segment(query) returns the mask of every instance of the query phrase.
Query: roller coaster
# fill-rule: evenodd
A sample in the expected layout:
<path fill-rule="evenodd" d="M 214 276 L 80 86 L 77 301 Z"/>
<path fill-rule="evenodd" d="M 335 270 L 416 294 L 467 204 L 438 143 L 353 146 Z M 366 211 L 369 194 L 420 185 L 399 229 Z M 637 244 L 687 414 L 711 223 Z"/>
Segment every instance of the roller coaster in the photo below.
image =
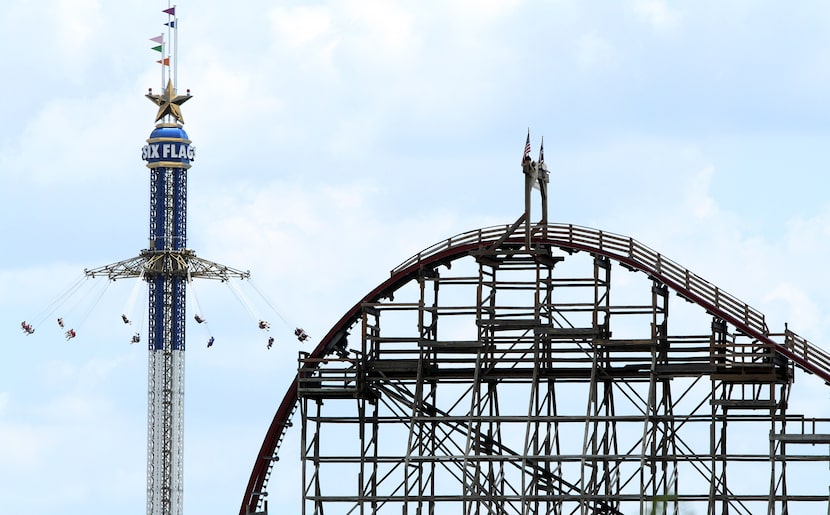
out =
<path fill-rule="evenodd" d="M 297 376 L 281 400 L 259 451 L 240 507 L 240 515 L 268 514 L 268 484 L 279 473 L 279 449 L 289 433 L 300 440 L 302 514 L 432 513 L 569 513 L 594 514 L 677 513 L 741 514 L 830 513 L 830 420 L 788 411 L 795 378 L 830 384 L 830 355 L 787 328 L 773 334 L 762 313 L 633 238 L 569 224 L 528 223 L 527 211 L 515 224 L 468 231 L 433 245 L 393 268 L 389 277 L 352 306 L 310 352 L 299 355 Z"/>

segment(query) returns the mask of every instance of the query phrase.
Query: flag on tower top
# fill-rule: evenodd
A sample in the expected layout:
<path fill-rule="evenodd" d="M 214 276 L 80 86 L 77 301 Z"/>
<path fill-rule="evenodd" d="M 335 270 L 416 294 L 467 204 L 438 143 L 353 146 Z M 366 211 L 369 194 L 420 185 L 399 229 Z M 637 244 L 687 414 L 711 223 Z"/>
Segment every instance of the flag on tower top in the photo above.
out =
<path fill-rule="evenodd" d="M 541 163 L 545 162 L 544 161 L 543 140 L 543 136 L 541 141 L 540 148 L 540 149 L 538 162 Z"/>
<path fill-rule="evenodd" d="M 162 11 L 163 12 L 170 15 L 175 15 L 175 6 L 170 8 L 169 8 Z"/>
<path fill-rule="evenodd" d="M 529 156 L 531 149 L 530 139 L 529 128 L 523 154 L 522 162 L 523 162 L 530 157 Z"/>

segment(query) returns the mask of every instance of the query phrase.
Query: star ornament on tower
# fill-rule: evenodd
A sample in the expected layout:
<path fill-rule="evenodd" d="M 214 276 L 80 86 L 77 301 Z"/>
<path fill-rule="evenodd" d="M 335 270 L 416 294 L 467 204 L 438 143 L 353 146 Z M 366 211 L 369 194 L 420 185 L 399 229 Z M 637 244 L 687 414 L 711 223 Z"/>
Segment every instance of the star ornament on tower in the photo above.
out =
<path fill-rule="evenodd" d="M 178 122 L 183 124 L 184 122 L 180 106 L 182 104 L 191 98 L 191 94 L 181 95 L 176 95 L 176 93 L 171 80 L 168 80 L 167 86 L 161 95 L 152 94 L 152 90 L 145 96 L 160 107 L 155 120 L 158 121 L 167 115 L 173 116 Z"/>

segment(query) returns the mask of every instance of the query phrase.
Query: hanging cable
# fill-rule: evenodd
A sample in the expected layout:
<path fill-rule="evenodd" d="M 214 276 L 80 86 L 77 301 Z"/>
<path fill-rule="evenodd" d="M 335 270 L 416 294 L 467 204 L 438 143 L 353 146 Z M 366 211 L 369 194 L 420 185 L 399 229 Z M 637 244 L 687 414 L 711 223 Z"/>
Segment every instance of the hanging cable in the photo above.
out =
<path fill-rule="evenodd" d="M 188 287 L 187 285 L 188 302 L 192 301 L 195 309 L 194 319 L 199 325 L 203 326 L 208 338 L 208 347 L 211 347 L 215 340 L 211 332 L 207 319 L 203 316 L 204 314 L 199 306 L 195 288 L 195 284 L 188 273 Z"/>
<path fill-rule="evenodd" d="M 115 281 L 105 281 L 104 286 L 101 290 L 97 297 L 95 298 L 93 303 L 88 307 L 85 312 L 81 314 L 80 323 L 79 321 L 78 328 L 83 326 L 91 313 L 101 300 L 108 289 L 111 282 Z"/>
<path fill-rule="evenodd" d="M 142 287 L 144 271 L 142 271 L 131 292 L 121 316 L 122 320 L 125 324 L 131 324 L 135 311 L 135 304 L 138 294 Z"/>
<path fill-rule="evenodd" d="M 109 285 L 109 280 L 104 281 L 95 281 L 92 287 L 89 288 L 71 304 L 65 308 L 67 313 L 70 314 L 79 312 L 83 313 L 90 310 L 85 310 L 84 306 L 89 304 L 91 299 L 101 295 L 97 290 L 106 291 Z M 96 299 L 93 303 L 94 304 L 98 303 Z M 68 315 L 65 319 L 71 318 Z"/>
<path fill-rule="evenodd" d="M 61 316 L 56 320 L 61 330 L 65 330 L 64 335 L 67 340 L 74 339 L 77 335 L 77 331 L 85 322 L 108 288 L 110 281 L 105 281 L 102 287 L 97 287 L 100 291 L 91 303 L 85 310 L 81 311 L 77 318 L 73 315 Z M 81 301 L 91 296 L 95 291 L 94 286 L 88 294 L 83 295 L 83 298 L 78 301 L 69 313 L 71 314 L 75 307 L 80 306 Z M 73 318 L 80 321 L 76 324 L 73 322 Z"/>
<path fill-rule="evenodd" d="M 291 324 L 287 321 L 264 294 L 254 283 L 249 277 L 247 280 L 251 286 L 263 300 L 271 309 L 282 321 L 286 326 L 290 328 Z"/>
<path fill-rule="evenodd" d="M 130 340 L 131 344 L 136 344 L 141 342 L 142 333 L 143 329 L 148 327 L 148 306 L 147 289 L 142 289 L 145 293 L 142 297 L 143 305 L 140 324 L 138 329 L 135 331 Z M 144 273 L 143 270 L 139 278 L 139 282 L 144 283 Z"/>
<path fill-rule="evenodd" d="M 56 320 L 61 330 L 65 330 L 64 334 L 67 340 L 74 338 L 76 335 L 76 330 L 88 316 L 92 309 L 98 302 L 109 285 L 107 280 L 102 286 L 100 281 L 94 284 L 68 306 L 62 308 L 66 311 Z M 83 307 L 86 304 L 91 306 L 84 311 Z M 76 324 L 79 319 L 82 322 Z M 98 289 L 101 293 L 96 293 Z M 90 299 L 93 299 L 90 305 Z"/>
<path fill-rule="evenodd" d="M 253 282 L 249 277 L 248 282 L 261 298 L 282 321 L 290 330 L 293 324 L 290 324 L 274 306 L 267 297 Z M 293 333 L 296 338 L 302 343 L 307 341 L 310 337 L 306 331 L 302 327 L 294 326 Z M 268 349 L 273 342 L 270 340 Z"/>
<path fill-rule="evenodd" d="M 205 323 L 205 319 L 202 316 L 202 311 L 199 305 L 195 289 L 195 284 L 188 273 L 187 284 L 187 288 L 188 302 L 192 302 L 194 306 L 194 317 L 197 323 L 201 324 Z"/>
<path fill-rule="evenodd" d="M 86 279 L 86 275 L 82 275 L 77 279 L 66 289 L 55 298 L 45 309 L 38 313 L 36 317 L 32 319 L 30 326 L 34 328 L 40 325 L 48 319 L 52 317 L 59 308 L 80 289 Z"/>
<path fill-rule="evenodd" d="M 261 323 L 265 321 L 259 315 L 240 289 L 235 285 L 233 281 L 225 281 L 233 293 L 239 301 L 239 302 L 243 304 L 251 316 L 259 323 L 261 328 Z"/>
<path fill-rule="evenodd" d="M 231 290 L 240 302 L 242 303 L 257 322 L 258 328 L 266 331 L 270 331 L 270 323 L 262 317 L 259 314 L 248 300 L 244 293 L 230 281 L 227 282 Z M 269 350 L 273 345 L 275 341 L 273 336 L 268 338 L 266 346 Z"/>

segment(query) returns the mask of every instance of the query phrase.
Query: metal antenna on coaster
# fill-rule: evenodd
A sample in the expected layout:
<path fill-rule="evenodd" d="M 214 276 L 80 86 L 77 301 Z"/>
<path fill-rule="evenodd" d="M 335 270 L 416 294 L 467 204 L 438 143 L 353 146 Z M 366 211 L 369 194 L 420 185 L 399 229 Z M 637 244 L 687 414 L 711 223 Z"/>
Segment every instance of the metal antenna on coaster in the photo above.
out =
<path fill-rule="evenodd" d="M 163 93 L 145 95 L 157 106 L 156 125 L 142 150 L 142 156 L 150 173 L 150 223 L 149 246 L 134 257 L 97 268 L 84 270 L 87 277 L 105 277 L 110 280 L 140 278 L 148 284 L 148 351 L 147 515 L 181 515 L 183 495 L 183 429 L 186 298 L 187 283 L 192 279 L 213 279 L 222 281 L 250 278 L 250 273 L 200 258 L 186 246 L 187 218 L 187 173 L 195 156 L 195 149 L 182 126 L 184 122 L 180 106 L 191 97 L 190 93 L 179 95 L 174 84 L 177 64 L 174 57 L 172 78 L 168 75 L 164 86 L 165 68 L 170 66 L 170 48 L 161 50 Z M 172 41 L 177 42 L 178 23 L 174 6 L 162 11 L 169 15 L 166 25 L 174 34 Z"/>

